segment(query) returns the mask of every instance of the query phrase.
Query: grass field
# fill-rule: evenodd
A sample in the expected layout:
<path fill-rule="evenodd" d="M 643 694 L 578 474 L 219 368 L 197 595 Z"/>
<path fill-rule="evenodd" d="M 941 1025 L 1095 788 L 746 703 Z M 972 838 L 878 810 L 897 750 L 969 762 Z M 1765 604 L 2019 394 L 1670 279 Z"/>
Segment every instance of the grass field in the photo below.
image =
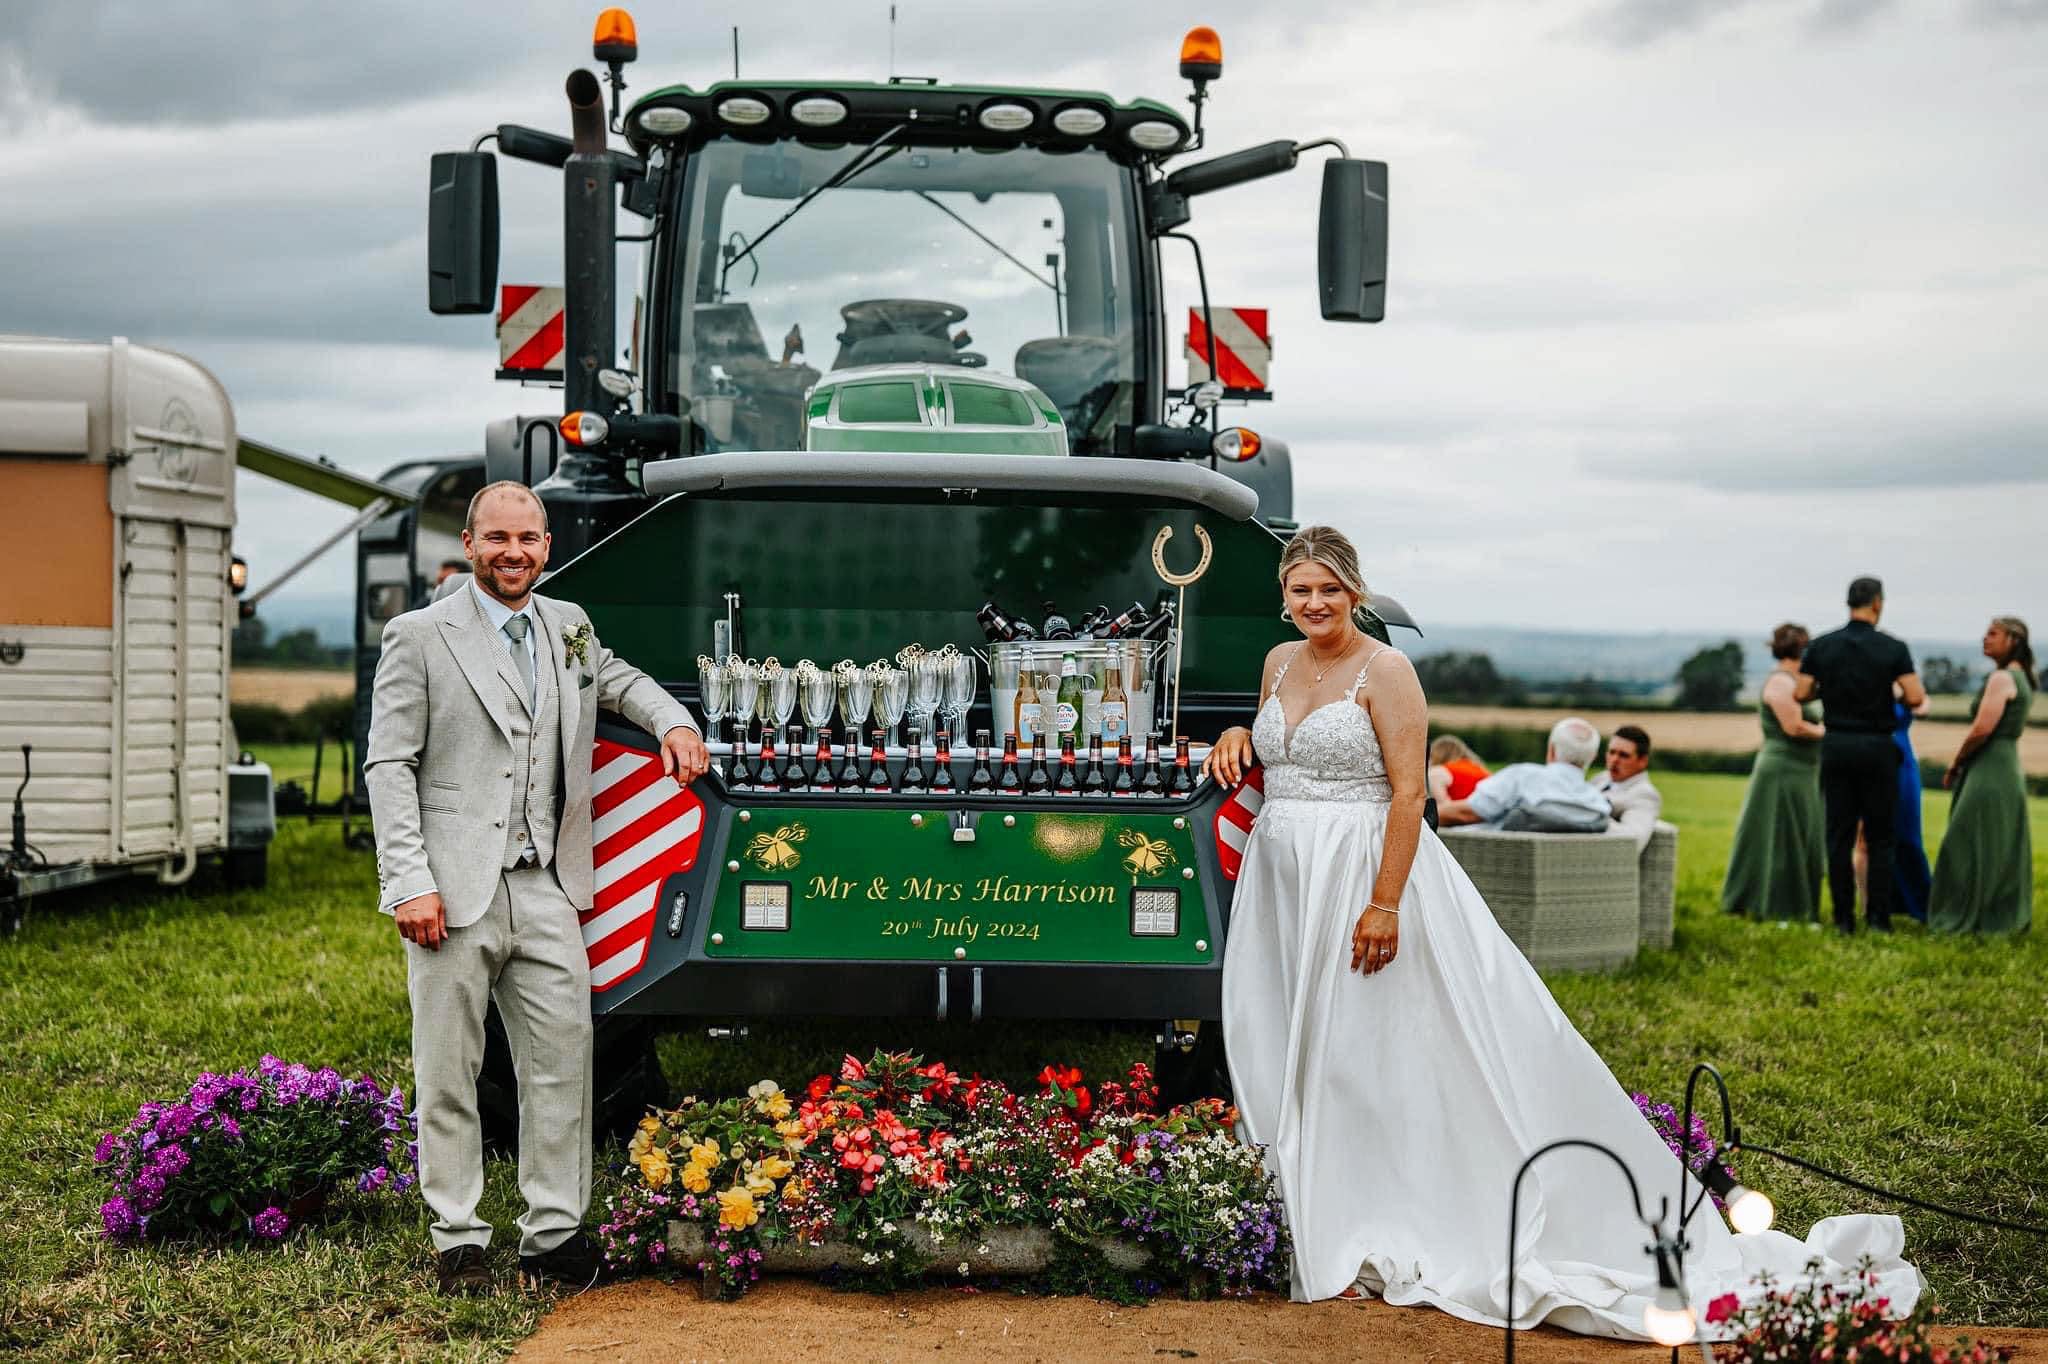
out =
<path fill-rule="evenodd" d="M 500 1357 L 531 1329 L 545 1305 L 518 1295 L 446 1304 L 431 1294 L 423 1217 L 417 1207 L 341 1203 L 335 1220 L 274 1250 L 109 1249 L 97 1239 L 93 1211 L 103 1195 L 88 1154 L 98 1133 L 200 1071 L 251 1062 L 263 1052 L 404 1077 L 409 1043 L 401 960 L 388 922 L 373 913 L 370 858 L 343 850 L 336 825 L 285 825 L 265 893 L 226 893 L 208 873 L 186 894 L 141 887 L 32 919 L 0 949 L 0 1352 L 40 1358 L 281 1357 L 480 1359 Z M 2021 1221 L 2048 1222 L 2048 933 L 1988 942 L 1933 940 L 1911 930 L 1882 941 L 1723 919 L 1714 905 L 1743 785 L 1737 777 L 1663 775 L 1668 815 L 1682 826 L 1677 946 L 1614 976 L 1558 976 L 1550 982 L 1561 1003 L 1626 1084 L 1677 1101 L 1689 1065 L 1710 1058 L 1727 1071 L 1746 1133 L 1873 1181 Z M 1100 1069 L 1149 1052 L 1149 1032 L 1133 1029 L 950 1029 L 835 1024 L 760 1028 L 744 1043 L 708 1043 L 699 1031 L 665 1038 L 661 1056 L 671 1086 L 715 1092 L 771 1073 L 791 1088 L 849 1049 L 880 1043 L 926 1048 L 966 1067 L 1014 1075 L 1058 1056 Z M 1908 1211 L 1908 1245 L 1957 1324 L 2048 1325 L 2048 1249 L 2038 1240 Z M 1779 1201 L 1782 1226 L 1800 1233 L 1817 1216 L 1882 1205 L 1750 1157 L 1742 1172 Z M 509 1164 L 490 1166 L 485 1215 L 507 1227 L 515 1211 Z M 2033 802 L 2036 897 L 2048 906 L 2048 801 Z M 306 773 L 310 749 L 266 752 L 282 778 Z M 1929 839 L 1940 837 L 1947 800 L 1928 799 Z"/>

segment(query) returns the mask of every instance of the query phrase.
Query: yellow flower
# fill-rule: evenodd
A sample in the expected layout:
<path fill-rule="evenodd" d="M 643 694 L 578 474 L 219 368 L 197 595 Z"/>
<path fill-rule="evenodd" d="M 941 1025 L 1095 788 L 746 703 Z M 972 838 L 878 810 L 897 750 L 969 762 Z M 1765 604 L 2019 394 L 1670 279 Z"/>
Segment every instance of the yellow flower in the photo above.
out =
<path fill-rule="evenodd" d="M 710 1187 L 709 1171 L 701 1164 L 692 1162 L 685 1165 L 681 1177 L 681 1182 L 686 1191 L 697 1194 L 705 1193 Z"/>
<path fill-rule="evenodd" d="M 771 1118 L 779 1121 L 788 1118 L 793 1109 L 793 1105 L 787 1095 L 778 1092 L 763 1104 L 763 1111 Z"/>
<path fill-rule="evenodd" d="M 709 1139 L 692 1147 L 689 1154 L 690 1160 L 709 1168 L 715 1168 L 721 1158 L 720 1144 L 714 1139 Z"/>
<path fill-rule="evenodd" d="M 661 1120 L 653 1115 L 648 1115 L 639 1120 L 638 1131 L 652 1135 L 660 1131 L 661 1127 Z"/>
<path fill-rule="evenodd" d="M 784 1202 L 793 1206 L 802 1202 L 809 1190 L 804 1180 L 798 1178 L 791 1178 L 782 1188 L 782 1198 Z"/>
<path fill-rule="evenodd" d="M 771 1180 L 780 1180 L 788 1176 L 794 1169 L 793 1163 L 783 1157 L 771 1155 L 762 1159 L 756 1167 L 761 1174 Z"/>
<path fill-rule="evenodd" d="M 774 1182 L 756 1170 L 748 1173 L 744 1179 L 744 1188 L 751 1194 L 763 1196 L 773 1193 L 775 1188 Z"/>
<path fill-rule="evenodd" d="M 776 1123 L 775 1131 L 783 1140 L 784 1147 L 791 1151 L 801 1150 L 806 1142 L 806 1131 L 802 1121 L 790 1119 Z"/>
<path fill-rule="evenodd" d="M 652 1141 L 651 1135 L 643 1130 L 636 1133 L 629 1143 L 628 1156 L 630 1162 L 637 1164 L 643 1155 L 651 1149 Z"/>
<path fill-rule="evenodd" d="M 650 1187 L 659 1189 L 667 1186 L 671 1178 L 671 1164 L 666 1153 L 659 1150 L 651 1150 L 644 1153 L 638 1160 L 638 1166 Z"/>
<path fill-rule="evenodd" d="M 721 1190 L 717 1195 L 720 1206 L 720 1224 L 722 1228 L 733 1230 L 743 1230 L 758 1221 L 759 1215 L 752 1193 L 744 1189 Z"/>

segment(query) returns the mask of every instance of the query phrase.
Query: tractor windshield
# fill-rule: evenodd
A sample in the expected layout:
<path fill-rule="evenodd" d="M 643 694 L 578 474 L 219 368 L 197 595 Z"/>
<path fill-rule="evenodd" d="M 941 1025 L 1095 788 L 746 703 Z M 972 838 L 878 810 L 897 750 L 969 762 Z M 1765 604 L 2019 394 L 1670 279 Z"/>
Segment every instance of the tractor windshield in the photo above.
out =
<path fill-rule="evenodd" d="M 1106 453 L 1134 418 L 1141 283 L 1135 278 L 1133 188 L 1129 171 L 1100 152 L 922 145 L 901 133 L 877 147 L 712 141 L 689 158 L 681 181 L 674 305 L 666 330 L 670 385 L 689 399 L 695 451 L 799 448 L 803 396 L 825 370 L 904 362 L 998 369 L 1033 382 L 1062 408 L 1076 454 Z"/>

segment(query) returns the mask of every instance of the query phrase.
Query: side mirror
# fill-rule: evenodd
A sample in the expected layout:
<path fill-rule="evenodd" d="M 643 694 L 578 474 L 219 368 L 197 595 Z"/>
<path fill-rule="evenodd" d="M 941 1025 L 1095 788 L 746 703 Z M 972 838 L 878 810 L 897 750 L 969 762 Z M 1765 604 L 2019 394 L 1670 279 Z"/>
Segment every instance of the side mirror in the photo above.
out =
<path fill-rule="evenodd" d="M 431 157 L 428 254 L 430 311 L 438 315 L 491 313 L 495 308 L 499 245 L 499 214 L 495 156 L 482 152 L 445 152 Z"/>
<path fill-rule="evenodd" d="M 1321 316 L 1326 320 L 1377 322 L 1384 320 L 1388 230 L 1388 167 L 1384 162 L 1339 158 L 1325 162 L 1320 211 L 1318 255 Z"/>

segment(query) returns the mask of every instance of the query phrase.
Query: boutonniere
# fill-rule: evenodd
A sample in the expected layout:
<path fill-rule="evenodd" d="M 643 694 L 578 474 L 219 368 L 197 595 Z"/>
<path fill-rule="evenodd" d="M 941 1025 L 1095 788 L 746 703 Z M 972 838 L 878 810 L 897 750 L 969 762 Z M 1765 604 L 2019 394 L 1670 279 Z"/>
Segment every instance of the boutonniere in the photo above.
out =
<path fill-rule="evenodd" d="M 588 666 L 592 633 L 590 625 L 586 622 L 562 631 L 565 661 Z"/>

